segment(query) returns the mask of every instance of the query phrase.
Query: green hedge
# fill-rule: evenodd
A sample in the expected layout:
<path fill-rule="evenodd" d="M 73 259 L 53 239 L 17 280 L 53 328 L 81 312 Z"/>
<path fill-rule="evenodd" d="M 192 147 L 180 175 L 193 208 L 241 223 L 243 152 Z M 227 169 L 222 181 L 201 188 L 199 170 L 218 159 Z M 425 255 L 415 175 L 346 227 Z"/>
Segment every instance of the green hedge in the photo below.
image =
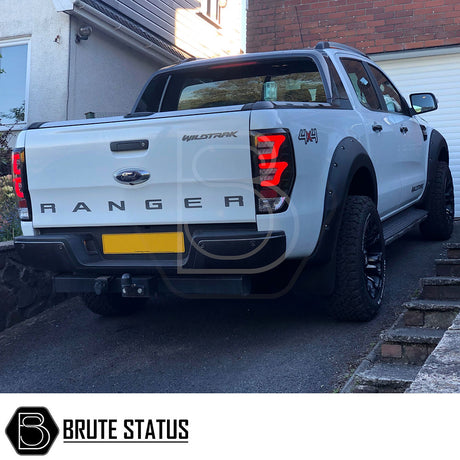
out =
<path fill-rule="evenodd" d="M 18 217 L 15 195 L 12 182 L 12 177 L 8 175 L 6 176 L 0 176 L 0 241 L 6 241 L 13 240 L 15 236 L 21 235 L 21 230 L 19 216 Z"/>

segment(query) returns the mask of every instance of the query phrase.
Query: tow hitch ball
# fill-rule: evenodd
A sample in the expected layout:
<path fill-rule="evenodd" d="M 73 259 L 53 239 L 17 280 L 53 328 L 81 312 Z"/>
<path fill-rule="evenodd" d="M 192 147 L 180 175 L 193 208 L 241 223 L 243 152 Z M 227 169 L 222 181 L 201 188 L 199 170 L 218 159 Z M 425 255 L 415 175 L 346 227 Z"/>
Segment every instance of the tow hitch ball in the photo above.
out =
<path fill-rule="evenodd" d="M 122 297 L 146 297 L 146 290 L 145 286 L 133 283 L 132 276 L 128 273 L 124 273 L 121 278 L 121 285 Z"/>
<path fill-rule="evenodd" d="M 122 297 L 149 297 L 149 278 L 137 278 L 133 281 L 132 277 L 128 272 L 122 275 L 120 282 L 120 285 Z M 101 276 L 96 279 L 93 286 L 94 291 L 97 295 L 101 295 L 105 293 L 111 292 L 111 287 L 117 285 L 117 280 L 109 276 Z"/>

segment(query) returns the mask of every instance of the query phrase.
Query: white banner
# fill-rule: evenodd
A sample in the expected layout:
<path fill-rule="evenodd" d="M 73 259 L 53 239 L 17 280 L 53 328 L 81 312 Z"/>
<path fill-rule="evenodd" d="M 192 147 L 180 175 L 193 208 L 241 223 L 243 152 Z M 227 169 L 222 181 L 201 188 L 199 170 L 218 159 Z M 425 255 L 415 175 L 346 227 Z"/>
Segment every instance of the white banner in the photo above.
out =
<path fill-rule="evenodd" d="M 154 395 L 92 394 L 52 395 L 48 394 L 0 395 L 1 414 L 0 455 L 1 460 L 18 459 L 20 453 L 34 458 L 43 448 L 47 459 L 169 459 L 255 460 L 336 459 L 398 459 L 411 458 L 424 459 L 441 458 L 456 452 L 455 441 L 458 436 L 458 426 L 447 416 L 458 412 L 460 401 L 459 396 L 389 395 L 276 395 L 254 394 L 242 395 L 220 394 L 195 395 L 191 394 Z M 436 414 L 436 423 L 429 416 L 431 411 Z M 439 414 L 440 407 L 445 407 L 445 414 Z"/>

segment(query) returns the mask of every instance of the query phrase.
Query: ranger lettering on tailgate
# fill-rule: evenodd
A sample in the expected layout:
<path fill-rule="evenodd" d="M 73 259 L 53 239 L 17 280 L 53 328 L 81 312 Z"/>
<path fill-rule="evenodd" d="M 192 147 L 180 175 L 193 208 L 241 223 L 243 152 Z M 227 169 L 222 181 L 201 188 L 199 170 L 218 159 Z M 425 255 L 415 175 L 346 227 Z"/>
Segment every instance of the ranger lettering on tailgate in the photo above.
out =
<path fill-rule="evenodd" d="M 242 207 L 244 206 L 244 196 L 223 196 L 223 207 L 228 207 L 235 205 Z M 184 198 L 183 202 L 185 208 L 189 209 L 198 208 L 202 208 L 202 197 L 192 197 L 188 198 Z M 163 209 L 163 201 L 160 199 L 149 199 L 144 201 L 145 209 L 150 210 L 159 210 Z M 121 211 L 126 211 L 126 202 L 124 201 L 117 202 L 113 201 L 108 201 L 107 203 L 109 212 L 113 212 L 115 209 Z M 55 203 L 41 203 L 40 206 L 41 213 L 51 212 L 52 213 L 57 213 L 57 207 Z M 80 211 L 92 212 L 89 206 L 84 202 L 81 201 L 76 203 L 72 210 L 73 213 Z"/>

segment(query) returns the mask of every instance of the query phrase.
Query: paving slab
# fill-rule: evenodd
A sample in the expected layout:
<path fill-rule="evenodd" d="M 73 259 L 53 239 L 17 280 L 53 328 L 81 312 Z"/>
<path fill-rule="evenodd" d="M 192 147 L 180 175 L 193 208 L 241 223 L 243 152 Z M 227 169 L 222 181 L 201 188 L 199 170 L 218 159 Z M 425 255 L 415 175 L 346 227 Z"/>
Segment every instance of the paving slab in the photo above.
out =
<path fill-rule="evenodd" d="M 381 363 L 380 362 L 374 364 L 371 368 L 364 371 L 358 375 L 358 379 L 373 383 L 384 384 L 389 384 L 393 383 L 397 384 L 406 383 L 411 383 L 414 379 L 420 370 L 420 366 L 403 364 Z"/>
<path fill-rule="evenodd" d="M 436 348 L 428 358 L 414 381 L 406 392 L 411 393 L 460 393 L 460 313 L 455 319 L 452 325 L 446 332 Z"/>
<path fill-rule="evenodd" d="M 437 344 L 444 335 L 444 331 L 442 330 L 430 328 L 403 327 L 399 328 L 391 329 L 382 333 L 382 338 L 389 342 L 400 342 L 413 344 L 414 343 L 420 343 Z"/>

